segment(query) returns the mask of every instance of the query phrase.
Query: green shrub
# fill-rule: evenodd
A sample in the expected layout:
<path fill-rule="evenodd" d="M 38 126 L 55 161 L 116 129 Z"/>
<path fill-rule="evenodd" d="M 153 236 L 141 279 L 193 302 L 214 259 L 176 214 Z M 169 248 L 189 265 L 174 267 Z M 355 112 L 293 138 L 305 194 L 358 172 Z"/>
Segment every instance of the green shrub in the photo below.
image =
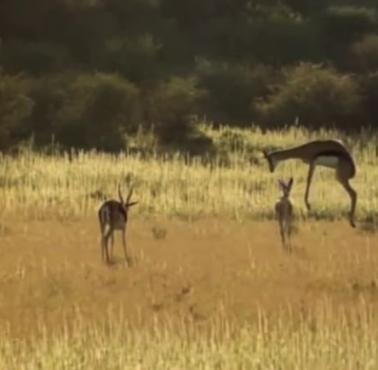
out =
<path fill-rule="evenodd" d="M 204 91 L 199 88 L 196 78 L 190 77 L 186 78 L 178 77 L 172 77 L 166 81 L 162 82 L 155 88 L 150 93 L 145 102 L 146 121 L 150 125 L 154 126 L 157 134 L 164 143 L 169 143 L 175 141 L 178 143 L 186 138 L 194 126 L 195 121 L 194 117 L 198 111 L 199 106 L 204 95 Z"/>
<path fill-rule="evenodd" d="M 63 145 L 85 148 L 94 148 L 113 151 L 125 148 L 124 134 L 136 131 L 140 120 L 140 104 L 139 89 L 128 81 L 116 75 L 100 73 L 79 75 L 68 88 L 62 107 L 58 111 L 54 129 L 58 139 Z"/>
<path fill-rule="evenodd" d="M 32 42 L 15 41 L 4 43 L 0 53 L 0 63 L 6 72 L 13 73 L 26 72 L 34 74 L 42 74 L 42 73 L 58 71 L 70 64 L 71 60 L 68 50 L 62 46 L 43 42 Z"/>
<path fill-rule="evenodd" d="M 363 104 L 364 110 L 368 113 L 369 117 L 369 123 L 376 127 L 378 118 L 378 71 L 371 73 L 367 74 L 360 79 L 361 83 L 361 87 L 363 98 Z"/>
<path fill-rule="evenodd" d="M 284 71 L 285 79 L 283 83 L 276 87 L 267 100 L 255 102 L 255 106 L 260 115 L 260 119 L 267 124 L 268 122 L 277 124 L 282 123 L 288 124 L 298 120 L 301 124 L 313 126 L 319 126 L 336 125 L 342 128 L 349 128 L 356 124 L 361 124 L 359 113 L 361 110 L 361 97 L 356 81 L 350 76 L 341 74 L 330 68 L 326 68 L 319 65 L 315 65 L 306 63 L 303 63 L 295 67 L 289 68 Z"/>
<path fill-rule="evenodd" d="M 376 11 L 374 8 L 345 5 L 343 6 L 332 6 L 327 8 L 319 19 L 314 19 L 321 30 L 321 40 L 323 41 L 325 54 L 339 65 L 345 67 L 348 63 L 346 56 L 349 48 L 351 44 L 359 39 L 365 34 L 377 31 L 378 24 Z"/>
<path fill-rule="evenodd" d="M 260 63 L 264 63 L 268 65 L 281 66 L 297 63 L 299 61 L 324 61 L 324 47 L 322 44 L 321 33 L 317 24 L 310 19 L 293 18 L 285 18 L 272 16 L 268 19 L 251 21 L 250 31 L 243 34 L 249 44 L 246 51 L 242 54 L 250 53 L 251 57 L 255 57 Z"/>
<path fill-rule="evenodd" d="M 69 88 L 73 83 L 77 76 L 71 73 L 64 73 L 34 79 L 31 88 L 30 95 L 34 102 L 33 109 L 28 124 L 29 133 L 33 135 L 34 145 L 41 146 L 49 145 L 54 137 L 56 137 L 55 126 L 57 119 L 57 115 L 62 108 L 69 94 Z"/>
<path fill-rule="evenodd" d="M 377 28 L 377 18 L 376 9 L 373 8 L 347 5 L 343 5 L 339 6 L 332 6 L 327 8 L 323 14 L 321 19 L 325 34 L 328 38 L 334 42 L 349 42 L 355 38 L 372 31 Z"/>
<path fill-rule="evenodd" d="M 352 65 L 361 71 L 378 71 L 378 34 L 366 34 L 359 40 L 355 42 L 351 45 L 350 50 Z"/>
<path fill-rule="evenodd" d="M 157 56 L 161 46 L 151 35 L 146 34 L 135 38 L 115 38 L 108 40 L 105 44 L 105 49 L 102 56 L 103 62 L 101 63 L 106 70 L 116 70 L 130 81 L 137 82 L 151 81 L 157 78 L 160 74 L 159 65 Z"/>
<path fill-rule="evenodd" d="M 0 150 L 5 150 L 9 148 L 20 140 L 25 139 L 27 129 L 26 128 L 26 123 L 31 114 L 34 104 L 29 94 L 30 90 L 30 81 L 22 76 L 16 76 L 2 75 L 0 72 Z"/>
<path fill-rule="evenodd" d="M 220 64 L 215 64 L 202 60 L 197 63 L 197 70 L 202 86 L 208 91 L 207 108 L 208 119 L 217 122 L 237 122 L 238 124 L 249 123 L 254 119 L 256 115 L 253 106 L 251 112 L 251 101 L 258 97 L 267 95 L 269 86 L 278 79 L 278 74 L 272 68 L 262 65 L 254 66 L 224 63 Z"/>

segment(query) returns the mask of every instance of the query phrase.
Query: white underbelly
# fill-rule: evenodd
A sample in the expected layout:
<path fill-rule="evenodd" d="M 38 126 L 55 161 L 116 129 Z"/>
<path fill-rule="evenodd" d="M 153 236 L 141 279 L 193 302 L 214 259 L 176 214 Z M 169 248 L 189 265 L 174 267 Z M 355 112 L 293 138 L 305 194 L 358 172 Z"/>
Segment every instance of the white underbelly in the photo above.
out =
<path fill-rule="evenodd" d="M 315 160 L 315 164 L 318 165 L 327 167 L 331 168 L 335 168 L 337 167 L 339 162 L 339 158 L 335 156 L 320 156 Z"/>

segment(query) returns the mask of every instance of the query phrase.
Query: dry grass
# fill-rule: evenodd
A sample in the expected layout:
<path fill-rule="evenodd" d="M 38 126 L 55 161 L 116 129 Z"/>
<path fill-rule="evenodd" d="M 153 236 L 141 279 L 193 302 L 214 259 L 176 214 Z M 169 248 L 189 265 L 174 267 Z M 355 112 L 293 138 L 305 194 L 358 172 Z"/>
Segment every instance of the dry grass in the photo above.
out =
<path fill-rule="evenodd" d="M 263 134 L 259 131 L 222 129 L 210 131 L 219 154 L 210 162 L 203 164 L 200 159 L 188 159 L 179 154 L 165 158 L 154 156 L 142 159 L 139 155 L 118 156 L 83 152 L 72 156 L 68 154 L 51 156 L 26 151 L 15 157 L 1 156 L 0 181 L 0 202 L 3 206 L 3 217 L 14 213 L 27 219 L 48 219 L 71 220 L 79 217 L 92 215 L 97 209 L 103 196 L 110 197 L 116 196 L 117 184 L 121 181 L 126 185 L 135 183 L 135 195 L 141 203 L 134 211 L 141 216 L 166 216 L 190 219 L 207 216 L 227 217 L 240 220 L 270 218 L 272 214 L 271 207 L 277 196 L 277 176 L 294 177 L 293 196 L 297 203 L 299 212 L 307 216 L 303 206 L 303 197 L 307 168 L 302 162 L 291 161 L 280 166 L 275 176 L 269 173 L 266 163 L 259 150 L 269 147 L 287 147 L 311 138 L 315 135 L 300 129 Z M 359 193 L 358 217 L 363 220 L 376 219 L 378 204 L 378 180 L 377 137 L 373 136 L 366 138 L 362 135 L 354 138 L 345 138 L 352 148 L 358 164 L 358 175 L 353 183 Z M 349 201 L 343 189 L 335 182 L 333 170 L 319 169 L 315 175 L 312 197 L 314 211 L 310 216 L 323 219 L 337 219 L 344 216 L 349 206 Z M 320 132 L 317 137 L 328 137 L 338 135 L 331 132 Z"/>
<path fill-rule="evenodd" d="M 49 156 L 26 152 L 16 157 L 3 157 L 0 172 L 0 201 L 3 206 L 0 223 L 0 369 L 328 369 L 375 369 L 378 365 L 378 274 L 378 235 L 374 233 L 378 194 L 376 188 L 378 174 L 374 138 L 367 142 L 362 136 L 354 139 L 355 154 L 359 163 L 359 173 L 354 183 L 360 194 L 358 216 L 361 223 L 356 231 L 342 217 L 349 204 L 341 189 L 328 185 L 334 180 L 329 170 L 318 171 L 312 199 L 318 222 L 309 219 L 302 206 L 303 189 L 306 167 L 299 163 L 290 163 L 280 168 L 280 175 L 295 175 L 294 195 L 300 216 L 292 255 L 284 254 L 280 244 L 277 225 L 271 221 L 274 201 L 278 194 L 276 176 L 270 175 L 258 155 L 262 146 L 285 146 L 310 137 L 308 133 L 299 130 L 265 136 L 258 132 L 220 131 L 212 132 L 216 146 L 225 151 L 231 140 L 239 141 L 237 149 L 219 157 L 218 162 L 204 165 L 197 161 L 185 162 L 185 157 L 141 159 L 137 156 L 119 157 L 83 152 L 70 161 L 69 157 Z M 135 196 L 141 203 L 132 211 L 128 236 L 134 264 L 130 270 L 123 266 L 120 239 L 115 247 L 116 263 L 109 268 L 100 263 L 99 229 L 96 214 L 100 194 L 115 195 L 117 181 L 131 173 L 136 186 Z M 224 159 L 229 163 L 226 168 L 219 166 Z"/>
<path fill-rule="evenodd" d="M 225 325 L 222 321 L 214 321 L 212 326 L 216 329 L 205 334 L 188 326 L 180 329 L 164 328 L 143 332 L 133 330 L 123 323 L 82 327 L 80 319 L 76 321 L 73 333 L 67 330 L 53 336 L 43 335 L 30 345 L 24 342 L 10 343 L 1 339 L 0 344 L 1 355 L 0 366 L 8 370 L 39 369 L 110 369 L 114 370 L 133 369 L 304 369 L 332 370 L 337 369 L 377 369 L 377 346 L 378 332 L 369 307 L 360 306 L 356 314 L 348 317 L 341 311 L 330 318 L 326 307 L 319 307 L 318 312 L 309 318 L 298 315 L 282 315 L 279 323 L 271 324 L 270 319 L 262 315 L 257 323 L 234 332 L 232 326 Z"/>
<path fill-rule="evenodd" d="M 95 219 L 84 219 L 73 223 L 61 223 L 57 221 L 34 221 L 12 230 L 2 238 L 0 320 L 3 333 L 0 343 L 0 368 L 13 369 L 80 369 L 180 369 L 249 368 L 348 369 L 374 369 L 378 363 L 377 348 L 378 249 L 378 236 L 352 230 L 347 223 L 303 223 L 296 237 L 294 254 L 288 256 L 281 250 L 276 224 L 269 222 L 247 222 L 242 224 L 218 219 L 198 221 L 191 224 L 177 221 L 136 221 L 130 224 L 129 241 L 135 265 L 129 270 L 123 266 L 121 244 L 116 245 L 116 264 L 109 268 L 100 263 L 98 226 Z M 156 225 L 167 230 L 165 239 L 156 239 L 152 230 Z"/>

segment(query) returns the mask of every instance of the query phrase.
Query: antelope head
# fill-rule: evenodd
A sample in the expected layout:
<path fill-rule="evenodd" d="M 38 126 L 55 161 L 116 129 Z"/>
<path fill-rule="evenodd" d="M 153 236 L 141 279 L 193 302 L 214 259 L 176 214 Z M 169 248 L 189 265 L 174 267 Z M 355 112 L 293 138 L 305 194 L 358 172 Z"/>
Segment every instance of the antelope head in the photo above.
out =
<path fill-rule="evenodd" d="M 287 198 L 291 195 L 290 194 L 292 188 L 293 182 L 293 178 L 291 177 L 287 183 L 283 180 L 279 179 L 281 180 L 278 181 L 280 189 L 283 191 L 283 196 Z"/>

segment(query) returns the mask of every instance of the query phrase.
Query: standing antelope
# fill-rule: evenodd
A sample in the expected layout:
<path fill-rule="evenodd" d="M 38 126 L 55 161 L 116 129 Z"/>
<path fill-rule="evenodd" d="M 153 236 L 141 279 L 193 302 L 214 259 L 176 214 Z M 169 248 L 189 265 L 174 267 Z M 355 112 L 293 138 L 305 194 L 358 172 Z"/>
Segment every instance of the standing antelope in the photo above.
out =
<path fill-rule="evenodd" d="M 310 187 L 315 168 L 318 165 L 333 168 L 336 172 L 336 179 L 342 185 L 349 195 L 351 202 L 351 207 L 349 215 L 350 226 L 355 227 L 355 212 L 357 200 L 357 192 L 351 186 L 349 182 L 356 174 L 356 166 L 353 157 L 343 144 L 337 140 L 315 140 L 299 146 L 284 150 L 275 151 L 270 153 L 263 151 L 264 156 L 268 161 L 271 173 L 273 172 L 279 162 L 290 159 L 300 159 L 309 165 L 309 170 L 307 180 L 306 190 L 304 199 L 307 209 L 310 210 L 309 197 Z"/>
<path fill-rule="evenodd" d="M 125 237 L 128 218 L 128 212 L 129 208 L 138 202 L 130 202 L 131 197 L 133 192 L 133 188 L 131 188 L 125 202 L 122 197 L 120 185 L 118 187 L 119 201 L 113 200 L 109 200 L 102 204 L 98 212 L 99 222 L 100 222 L 101 240 L 101 247 L 102 259 L 105 260 L 109 264 L 112 258 L 114 240 L 114 236 L 113 234 L 115 230 L 122 230 L 122 240 L 126 264 L 128 265 L 130 260 L 127 252 L 126 237 Z M 110 237 L 111 243 L 110 254 L 109 252 L 108 243 Z"/>
<path fill-rule="evenodd" d="M 286 183 L 282 179 L 278 182 L 283 194 L 280 199 L 276 202 L 275 207 L 276 215 L 278 220 L 280 231 L 281 238 L 283 246 L 290 252 L 291 246 L 291 236 L 293 224 L 293 214 L 294 208 L 292 202 L 290 198 L 290 194 L 293 183 L 293 178 L 289 178 L 291 179 Z"/>

